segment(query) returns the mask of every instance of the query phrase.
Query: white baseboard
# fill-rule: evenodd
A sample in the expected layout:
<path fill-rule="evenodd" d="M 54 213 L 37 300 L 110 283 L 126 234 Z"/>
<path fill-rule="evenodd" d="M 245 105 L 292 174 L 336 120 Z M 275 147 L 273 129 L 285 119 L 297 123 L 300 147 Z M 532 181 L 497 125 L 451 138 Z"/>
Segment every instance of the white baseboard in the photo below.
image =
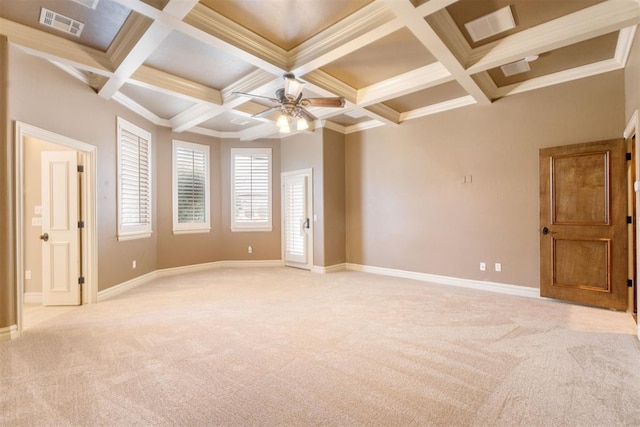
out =
<path fill-rule="evenodd" d="M 410 279 L 445 285 L 468 288 L 499 293 L 539 299 L 539 289 L 501 283 L 458 278 L 394 269 L 347 263 L 345 268 L 349 270 Z"/>
<path fill-rule="evenodd" d="M 42 293 L 40 292 L 25 292 L 23 296 L 23 303 L 28 303 L 41 304 L 42 302 Z"/>
<path fill-rule="evenodd" d="M 12 340 L 16 339 L 19 337 L 17 325 L 10 325 L 12 326 L 1 328 L 0 329 L 0 342 Z"/>
<path fill-rule="evenodd" d="M 221 261 L 169 268 L 157 270 L 154 271 L 98 292 L 98 302 L 106 300 L 141 285 L 149 282 L 157 278 L 166 277 L 197 272 L 220 268 L 238 268 L 261 267 L 279 267 L 283 265 L 282 260 L 245 260 L 243 261 Z"/>
<path fill-rule="evenodd" d="M 323 267 L 325 266 L 313 266 L 311 270 L 312 272 L 320 274 L 325 274 L 334 272 L 343 271 L 347 269 L 347 264 L 345 263 L 340 263 L 342 264 L 337 264 L 329 266 Z"/>

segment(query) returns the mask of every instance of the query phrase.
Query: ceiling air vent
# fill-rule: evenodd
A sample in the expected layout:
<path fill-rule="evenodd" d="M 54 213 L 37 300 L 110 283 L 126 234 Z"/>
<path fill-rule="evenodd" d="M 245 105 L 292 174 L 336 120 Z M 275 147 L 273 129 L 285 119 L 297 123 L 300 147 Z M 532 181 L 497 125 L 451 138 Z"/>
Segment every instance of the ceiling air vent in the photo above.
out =
<path fill-rule="evenodd" d="M 75 36 L 79 36 L 84 26 L 83 23 L 44 8 L 42 8 L 39 22 L 42 24 Z"/>
<path fill-rule="evenodd" d="M 473 41 L 477 42 L 508 30 L 515 27 L 515 22 L 509 5 L 496 11 L 476 19 L 465 24 L 465 27 Z"/>
<path fill-rule="evenodd" d="M 248 120 L 244 118 L 239 117 L 231 120 L 230 123 L 240 125 L 245 125 L 250 123 L 250 120 Z"/>

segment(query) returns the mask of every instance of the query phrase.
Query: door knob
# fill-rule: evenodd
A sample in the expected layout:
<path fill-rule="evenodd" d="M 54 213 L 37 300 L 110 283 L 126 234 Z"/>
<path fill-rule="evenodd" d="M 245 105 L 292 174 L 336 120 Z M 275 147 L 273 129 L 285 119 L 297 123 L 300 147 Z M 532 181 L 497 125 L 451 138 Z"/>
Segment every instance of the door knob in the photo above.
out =
<path fill-rule="evenodd" d="M 49 236 L 48 233 L 44 233 L 44 234 L 40 236 L 40 239 L 46 242 L 49 240 Z"/>
<path fill-rule="evenodd" d="M 552 234 L 555 232 L 552 232 L 549 228 L 545 226 L 545 227 L 542 228 L 541 231 L 543 235 Z"/>

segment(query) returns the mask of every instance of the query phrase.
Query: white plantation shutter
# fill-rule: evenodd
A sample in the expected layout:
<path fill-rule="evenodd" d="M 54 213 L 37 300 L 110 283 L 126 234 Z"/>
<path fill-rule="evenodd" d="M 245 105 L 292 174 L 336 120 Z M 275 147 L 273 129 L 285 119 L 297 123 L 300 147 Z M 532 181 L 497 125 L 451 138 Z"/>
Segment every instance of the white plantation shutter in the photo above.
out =
<path fill-rule="evenodd" d="M 299 177 L 289 178 L 285 179 L 285 213 L 285 252 L 286 260 L 301 263 L 306 263 L 306 239 L 305 222 L 307 218 L 306 205 L 306 177 L 300 175 Z"/>
<path fill-rule="evenodd" d="M 173 207 L 174 217 L 173 228 L 174 232 L 206 232 L 210 230 L 209 186 L 209 147 L 204 145 L 189 143 L 181 141 L 173 141 Z"/>
<path fill-rule="evenodd" d="M 271 149 L 231 149 L 232 165 L 232 231 L 271 231 L 272 227 L 271 214 Z"/>
<path fill-rule="evenodd" d="M 147 237 L 151 235 L 151 137 L 150 133 L 118 117 L 118 210 L 119 214 L 118 229 L 118 239 L 123 240 L 132 238 Z"/>

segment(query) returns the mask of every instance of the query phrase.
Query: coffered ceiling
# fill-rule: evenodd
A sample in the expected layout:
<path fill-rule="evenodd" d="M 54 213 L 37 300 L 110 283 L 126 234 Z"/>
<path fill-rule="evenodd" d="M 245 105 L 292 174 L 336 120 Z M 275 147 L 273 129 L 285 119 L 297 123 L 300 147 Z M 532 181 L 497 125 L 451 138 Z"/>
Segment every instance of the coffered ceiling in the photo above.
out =
<path fill-rule="evenodd" d="M 278 114 L 258 119 L 250 116 L 274 105 L 268 101 L 256 102 L 232 92 L 244 92 L 270 97 L 283 85 L 282 74 L 293 73 L 305 83 L 304 97 L 341 96 L 347 100 L 345 108 L 308 108 L 318 118 L 314 127 L 325 126 L 346 134 L 381 125 L 395 126 L 412 119 L 474 104 L 488 105 L 502 97 L 624 68 L 640 16 L 640 5 L 637 0 L 149 0 L 0 0 L 0 33 L 28 53 L 49 60 L 94 89 L 97 96 L 115 100 L 158 125 L 207 135 L 245 139 L 279 136 L 274 121 Z M 511 17 L 513 27 L 476 41 L 466 24 L 502 9 Z M 54 29 L 39 23 L 44 8 L 59 15 Z M 79 36 L 60 30 L 68 24 L 67 17 L 78 22 L 71 31 L 82 27 Z M 505 75 L 504 65 L 524 67 L 517 74 Z M 497 21 L 486 20 L 483 29 L 491 28 Z"/>

